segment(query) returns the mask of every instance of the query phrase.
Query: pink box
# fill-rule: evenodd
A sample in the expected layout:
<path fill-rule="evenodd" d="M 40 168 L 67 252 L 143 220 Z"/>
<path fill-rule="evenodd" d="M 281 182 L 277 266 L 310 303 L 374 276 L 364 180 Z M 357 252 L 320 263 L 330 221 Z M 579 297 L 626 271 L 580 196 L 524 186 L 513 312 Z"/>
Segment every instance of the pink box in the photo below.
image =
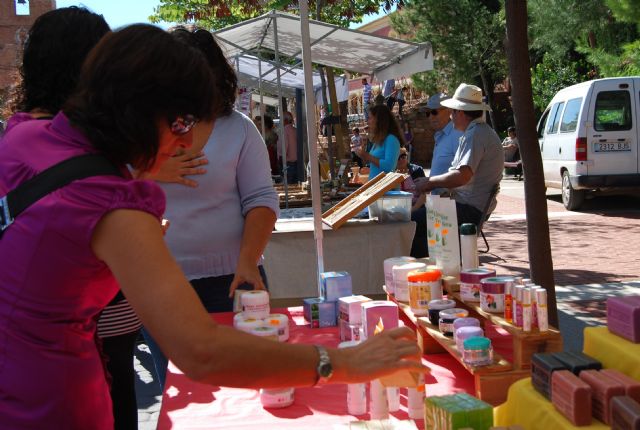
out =
<path fill-rule="evenodd" d="M 350 324 L 354 324 L 358 325 L 362 323 L 362 303 L 370 301 L 372 300 L 366 296 L 358 295 L 343 297 L 338 299 L 339 319 L 347 322 Z"/>
<path fill-rule="evenodd" d="M 604 369 L 600 371 L 607 376 L 623 384 L 625 388 L 625 394 L 630 397 L 636 402 L 640 403 L 640 381 L 636 380 L 617 370 L 613 369 Z"/>
<path fill-rule="evenodd" d="M 592 392 L 591 387 L 585 382 L 568 370 L 560 370 L 552 373 L 552 380 L 551 399 L 554 406 L 561 413 L 575 426 L 583 426 L 591 424 L 592 418 L 592 406 L 591 402 Z"/>
<path fill-rule="evenodd" d="M 364 337 L 367 338 L 374 335 L 374 332 L 379 321 L 381 320 L 385 330 L 395 328 L 399 326 L 399 312 L 397 304 L 390 301 L 370 301 L 362 303 L 362 321 L 364 332 Z"/>
<path fill-rule="evenodd" d="M 640 296 L 627 296 L 623 297 L 612 297 L 607 300 L 607 324 L 610 332 L 625 338 L 635 343 L 640 342 Z"/>
<path fill-rule="evenodd" d="M 361 324 L 355 325 L 343 320 L 339 320 L 340 342 L 349 341 L 355 341 L 360 340 L 360 330 Z"/>
<path fill-rule="evenodd" d="M 625 394 L 625 390 L 624 385 L 607 376 L 596 370 L 583 370 L 578 377 L 591 386 L 592 390 L 592 412 L 594 417 L 606 424 L 610 424 L 611 410 L 611 398 L 615 396 L 620 396 Z"/>

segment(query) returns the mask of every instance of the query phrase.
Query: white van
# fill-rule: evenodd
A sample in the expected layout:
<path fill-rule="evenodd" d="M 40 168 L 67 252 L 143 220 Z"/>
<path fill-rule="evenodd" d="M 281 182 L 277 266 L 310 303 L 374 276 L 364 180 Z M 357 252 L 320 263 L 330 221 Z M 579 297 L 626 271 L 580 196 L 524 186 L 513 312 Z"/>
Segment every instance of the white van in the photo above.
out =
<path fill-rule="evenodd" d="M 591 80 L 562 89 L 556 94 L 543 114 L 538 124 L 538 134 L 546 187 L 562 188 L 562 202 L 568 210 L 577 210 L 581 205 L 587 191 L 623 191 L 640 186 L 639 156 L 638 143 L 640 139 L 638 120 L 640 116 L 640 76 Z"/>

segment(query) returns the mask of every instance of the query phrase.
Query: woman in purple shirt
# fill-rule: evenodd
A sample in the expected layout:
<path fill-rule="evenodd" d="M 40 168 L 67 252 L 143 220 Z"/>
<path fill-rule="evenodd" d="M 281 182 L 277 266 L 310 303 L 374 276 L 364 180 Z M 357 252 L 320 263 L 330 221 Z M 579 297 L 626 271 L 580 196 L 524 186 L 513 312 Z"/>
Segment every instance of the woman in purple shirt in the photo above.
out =
<path fill-rule="evenodd" d="M 388 330 L 355 347 L 340 350 L 311 345 L 278 343 L 215 324 L 206 311 L 164 244 L 160 220 L 164 207 L 164 196 L 153 182 L 131 179 L 125 166 L 154 171 L 179 149 L 192 145 L 192 127 L 198 120 L 211 121 L 216 111 L 214 77 L 200 53 L 176 40 L 159 28 L 136 24 L 105 36 L 86 59 L 77 88 L 61 112 L 50 121 L 27 121 L 17 125 L 4 136 L 0 151 L 0 197 L 54 164 L 78 155 L 99 152 L 121 169 L 123 176 L 96 176 L 78 180 L 43 197 L 19 215 L 0 237 L 0 348 L 0 427 L 15 429 L 113 429 L 113 420 L 107 381 L 95 338 L 97 317 L 119 287 L 166 354 L 188 377 L 206 383 L 236 387 L 269 388 L 312 385 L 322 378 L 336 382 L 364 382 L 404 368 L 424 372 L 415 338 L 407 328 Z"/>

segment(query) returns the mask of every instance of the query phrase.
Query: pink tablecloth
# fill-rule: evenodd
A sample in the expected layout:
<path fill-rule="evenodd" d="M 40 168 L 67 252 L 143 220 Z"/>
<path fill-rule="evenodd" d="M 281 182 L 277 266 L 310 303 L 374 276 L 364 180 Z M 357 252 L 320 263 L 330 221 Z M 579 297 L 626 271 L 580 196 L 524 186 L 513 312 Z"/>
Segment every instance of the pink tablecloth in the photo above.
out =
<path fill-rule="evenodd" d="M 346 385 L 340 384 L 309 388 L 296 388 L 294 405 L 281 409 L 264 409 L 260 403 L 259 394 L 256 390 L 209 386 L 191 381 L 170 363 L 157 429 L 297 429 L 331 429 L 334 425 L 345 424 L 358 419 L 368 419 L 368 415 L 358 416 L 348 415 L 346 403 Z M 427 355 L 423 357 L 432 371 L 426 378 L 426 391 L 428 396 L 463 392 L 474 393 L 473 377 L 447 353 Z M 336 328 L 311 329 L 306 326 L 302 314 L 302 308 L 290 308 L 286 310 L 273 310 L 277 312 L 288 314 L 290 318 L 290 342 L 322 344 L 336 347 L 340 340 Z M 406 406 L 406 388 L 401 393 L 401 410 L 391 415 L 399 419 L 407 419 Z M 213 315 L 216 322 L 231 325 L 233 314 L 226 313 Z M 423 420 L 417 420 L 418 428 L 423 428 Z"/>

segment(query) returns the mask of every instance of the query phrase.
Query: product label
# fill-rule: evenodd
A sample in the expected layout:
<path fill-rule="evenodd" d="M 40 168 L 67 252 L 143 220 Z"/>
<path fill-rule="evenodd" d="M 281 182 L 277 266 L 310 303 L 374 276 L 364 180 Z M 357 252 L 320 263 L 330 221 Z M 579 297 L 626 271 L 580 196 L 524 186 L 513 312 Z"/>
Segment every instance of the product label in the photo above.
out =
<path fill-rule="evenodd" d="M 480 297 L 481 283 L 460 283 L 460 295 L 462 300 L 472 302 L 476 302 L 480 301 Z"/>
<path fill-rule="evenodd" d="M 480 297 L 480 301 L 481 309 L 487 312 L 503 312 L 505 308 L 505 303 L 504 294 L 499 294 L 487 293 L 481 292 Z"/>

